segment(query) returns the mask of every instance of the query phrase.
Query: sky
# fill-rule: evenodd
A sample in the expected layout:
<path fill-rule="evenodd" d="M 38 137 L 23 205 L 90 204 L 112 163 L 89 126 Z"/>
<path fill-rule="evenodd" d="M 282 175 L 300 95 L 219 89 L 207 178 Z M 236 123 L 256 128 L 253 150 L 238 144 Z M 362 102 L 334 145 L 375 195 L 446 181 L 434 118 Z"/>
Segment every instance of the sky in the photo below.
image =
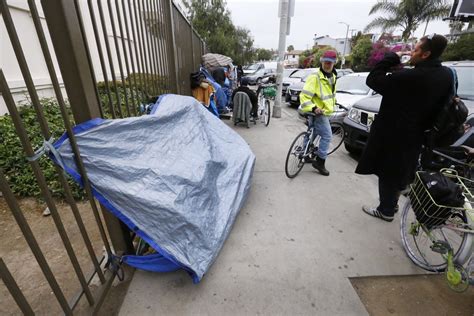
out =
<path fill-rule="evenodd" d="M 374 18 L 379 14 L 368 16 L 370 9 L 377 0 L 295 0 L 295 13 L 291 20 L 290 34 L 286 39 L 286 46 L 293 45 L 296 50 L 302 50 L 312 47 L 314 35 L 321 36 L 328 35 L 334 38 L 345 38 L 347 26 L 337 22 L 343 22 L 349 24 L 349 38 L 352 29 L 361 30 Z M 259 48 L 274 49 L 278 48 L 279 33 L 278 0 L 227 0 L 227 7 L 231 13 L 234 25 L 249 29 L 254 39 L 254 46 Z M 436 21 L 429 23 L 426 34 L 436 33 L 441 34 L 449 34 L 448 22 Z M 415 31 L 415 36 L 421 37 L 424 31 L 425 23 Z M 373 29 L 372 33 L 380 33 L 379 29 Z M 396 30 L 394 34 L 401 35 L 401 30 Z"/>

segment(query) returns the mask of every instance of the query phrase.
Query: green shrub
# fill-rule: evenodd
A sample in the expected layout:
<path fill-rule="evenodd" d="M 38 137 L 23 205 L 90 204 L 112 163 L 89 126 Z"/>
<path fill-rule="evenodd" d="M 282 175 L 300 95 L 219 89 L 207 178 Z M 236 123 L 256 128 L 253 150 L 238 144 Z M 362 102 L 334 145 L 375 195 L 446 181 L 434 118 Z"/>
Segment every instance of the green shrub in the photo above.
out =
<path fill-rule="evenodd" d="M 10 186 L 15 195 L 24 197 L 31 196 L 39 198 L 41 196 L 41 192 L 34 175 L 30 164 L 27 160 L 14 126 L 10 115 L 5 115 L 0 117 L 0 166 L 3 170 Z M 44 139 L 40 130 L 37 117 L 34 109 L 31 104 L 25 104 L 18 109 L 32 146 L 35 150 L 42 145 Z M 65 129 L 59 107 L 55 99 L 41 99 L 40 102 L 43 108 L 45 119 L 47 120 L 51 135 L 56 139 L 62 135 Z M 64 198 L 64 192 L 59 180 L 54 164 L 50 158 L 44 155 L 38 161 L 52 195 L 56 197 Z M 84 193 L 72 179 L 68 179 L 74 199 L 84 199 Z M 69 109 L 69 113 L 70 121 L 73 122 L 72 114 Z"/>
<path fill-rule="evenodd" d="M 359 72 L 363 71 L 367 71 L 371 68 L 368 67 L 368 61 L 370 57 L 373 48 L 372 43 L 370 39 L 366 37 L 359 39 L 357 43 L 354 47 L 351 55 L 352 65 L 353 70 Z"/>
<path fill-rule="evenodd" d="M 474 34 L 466 34 L 468 35 L 463 35 L 454 43 L 449 43 L 442 57 L 443 61 L 451 61 L 470 60 L 474 60 Z"/>
<path fill-rule="evenodd" d="M 135 73 L 126 78 L 125 83 L 125 88 L 121 80 L 116 82 L 117 91 L 120 99 L 120 104 L 123 116 L 128 117 L 126 102 L 127 99 L 132 117 L 134 114 L 134 106 L 136 110 L 139 115 L 139 104 L 144 103 L 148 103 L 151 98 L 161 94 L 170 93 L 171 91 L 167 77 L 163 76 L 148 74 L 143 74 Z M 106 118 L 112 118 L 106 82 L 102 81 L 97 83 L 100 101 Z M 120 112 L 117 106 L 117 94 L 113 82 L 109 80 L 108 85 L 116 117 L 120 119 Z"/>
<path fill-rule="evenodd" d="M 0 166 L 3 170 L 14 194 L 18 196 L 24 196 L 41 197 L 41 192 L 22 147 L 11 117 L 9 114 L 0 117 Z M 152 75 L 141 75 L 142 80 L 137 80 L 137 87 L 131 77 L 126 79 L 125 89 L 121 82 L 117 82 L 117 90 L 119 95 L 122 112 L 124 117 L 128 116 L 126 107 L 125 96 L 126 92 L 129 103 L 131 115 L 135 115 L 133 105 L 139 114 L 138 106 L 142 103 L 148 103 L 153 94 L 145 91 L 145 79 L 147 83 L 147 88 L 154 79 L 160 89 L 160 93 L 170 93 L 167 77 Z M 41 132 L 35 110 L 30 102 L 23 102 L 18 109 L 30 141 L 34 149 L 40 148 L 44 139 Z M 58 103 L 55 98 L 42 98 L 40 102 L 52 136 L 57 139 L 64 133 L 65 129 Z M 55 197 L 64 198 L 65 196 L 52 160 L 44 155 L 39 160 L 39 164 L 43 172 L 50 190 Z M 99 82 L 97 86 L 100 100 L 104 113 L 104 118 L 112 118 L 109 105 L 109 99 L 105 82 Z M 73 180 L 68 179 L 74 199 L 84 199 L 85 193 Z M 120 115 L 117 106 L 115 86 L 109 81 L 109 89 L 117 119 Z M 73 125 L 72 110 L 67 106 L 70 121 Z M 138 79 L 140 74 L 134 74 Z"/>

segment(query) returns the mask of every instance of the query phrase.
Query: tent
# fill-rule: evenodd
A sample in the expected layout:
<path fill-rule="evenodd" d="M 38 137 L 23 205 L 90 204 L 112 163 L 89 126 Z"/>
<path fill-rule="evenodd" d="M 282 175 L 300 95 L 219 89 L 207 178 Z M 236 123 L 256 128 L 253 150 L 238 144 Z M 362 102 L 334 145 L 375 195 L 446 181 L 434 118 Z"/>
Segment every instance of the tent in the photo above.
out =
<path fill-rule="evenodd" d="M 199 282 L 214 261 L 228 236 L 237 215 L 248 195 L 255 162 L 255 157 L 246 142 L 235 132 L 191 97 L 168 94 L 160 97 L 153 107 L 150 115 L 114 120 L 94 119 L 75 126 L 74 131 L 84 164 L 91 182 L 94 196 L 111 212 L 156 250 L 157 254 L 142 256 L 124 256 L 124 262 L 135 267 L 152 271 L 171 271 L 184 268 L 192 277 L 194 282 Z M 54 145 L 57 152 L 49 155 L 71 175 L 82 186 L 82 180 L 75 163 L 68 137 L 65 133 Z"/>

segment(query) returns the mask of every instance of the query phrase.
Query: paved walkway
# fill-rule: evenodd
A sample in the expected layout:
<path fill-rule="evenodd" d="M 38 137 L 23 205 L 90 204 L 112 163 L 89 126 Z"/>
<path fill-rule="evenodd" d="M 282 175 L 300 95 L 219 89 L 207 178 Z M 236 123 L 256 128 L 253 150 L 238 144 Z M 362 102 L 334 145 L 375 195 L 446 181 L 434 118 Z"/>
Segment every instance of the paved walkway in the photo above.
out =
<path fill-rule="evenodd" d="M 216 261 L 200 284 L 194 285 L 185 272 L 162 274 L 136 271 L 119 315 L 341 315 L 367 315 L 366 311 L 350 283 L 349 277 L 383 275 L 399 275 L 421 273 L 407 258 L 401 245 L 398 218 L 393 223 L 386 223 L 361 213 L 361 205 L 368 202 L 375 203 L 377 198 L 376 177 L 354 175 L 356 162 L 342 147 L 328 158 L 327 167 L 331 172 L 330 177 L 322 177 L 308 164 L 295 179 L 287 179 L 284 172 L 284 164 L 287 151 L 292 139 L 306 127 L 296 118 L 296 110 L 284 107 L 281 119 L 272 119 L 268 127 L 258 124 L 248 129 L 242 126 L 235 128 L 229 120 L 225 122 L 240 134 L 249 144 L 257 158 L 252 187 L 248 201 L 238 216 L 232 231 Z"/>

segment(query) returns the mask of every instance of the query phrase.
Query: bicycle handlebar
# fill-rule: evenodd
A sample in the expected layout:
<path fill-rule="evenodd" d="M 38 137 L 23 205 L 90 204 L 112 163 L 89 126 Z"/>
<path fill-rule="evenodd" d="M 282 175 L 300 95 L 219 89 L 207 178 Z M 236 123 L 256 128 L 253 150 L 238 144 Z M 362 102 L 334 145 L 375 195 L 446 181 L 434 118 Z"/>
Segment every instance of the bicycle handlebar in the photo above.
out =
<path fill-rule="evenodd" d="M 437 150 L 432 150 L 433 153 L 439 156 L 447 159 L 457 164 L 466 166 L 470 166 L 470 164 L 455 158 L 448 155 Z"/>
<path fill-rule="evenodd" d="M 341 104 L 336 102 L 336 105 L 343 109 L 343 110 L 348 111 L 349 109 Z"/>

